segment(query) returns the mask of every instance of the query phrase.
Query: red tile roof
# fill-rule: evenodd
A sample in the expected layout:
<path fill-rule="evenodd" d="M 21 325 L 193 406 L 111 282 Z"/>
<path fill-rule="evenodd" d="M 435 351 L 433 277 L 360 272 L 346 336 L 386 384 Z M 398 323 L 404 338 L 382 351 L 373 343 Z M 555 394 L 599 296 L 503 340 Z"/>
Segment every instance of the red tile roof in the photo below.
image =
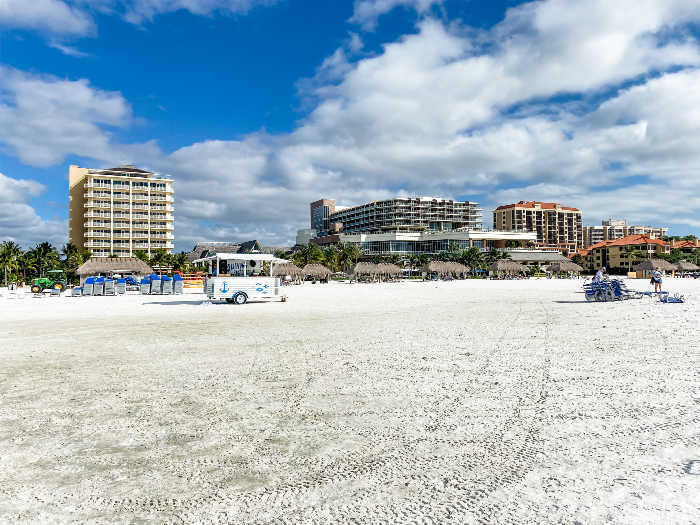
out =
<path fill-rule="evenodd" d="M 593 245 L 588 248 L 589 253 L 593 249 L 611 246 L 626 246 L 630 245 L 653 244 L 664 246 L 669 244 L 659 239 L 654 239 L 642 234 L 636 234 L 634 235 L 629 235 L 619 239 L 602 241 Z"/>
<path fill-rule="evenodd" d="M 671 248 L 696 248 L 700 247 L 700 243 L 699 245 L 697 240 L 694 242 L 689 240 L 685 240 L 683 241 L 672 241 L 671 244 Z"/>
<path fill-rule="evenodd" d="M 500 210 L 514 208 L 523 208 L 534 209 L 536 205 L 540 205 L 540 209 L 555 209 L 558 205 L 562 210 L 573 211 L 579 212 L 577 208 L 562 206 L 556 203 L 549 202 L 533 201 L 519 201 L 518 203 L 499 206 L 495 210 Z"/>

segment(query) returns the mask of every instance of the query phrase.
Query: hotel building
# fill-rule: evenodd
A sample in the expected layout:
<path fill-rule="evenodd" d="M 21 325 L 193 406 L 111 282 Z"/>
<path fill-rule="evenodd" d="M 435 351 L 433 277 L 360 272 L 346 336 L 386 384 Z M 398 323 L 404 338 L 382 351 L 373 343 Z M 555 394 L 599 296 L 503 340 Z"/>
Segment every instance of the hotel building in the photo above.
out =
<path fill-rule="evenodd" d="M 614 220 L 610 219 L 605 221 L 599 226 L 586 226 L 583 228 L 584 234 L 584 242 L 583 246 L 587 248 L 595 244 L 608 240 L 620 239 L 629 235 L 644 235 L 656 240 L 667 235 L 668 227 L 658 227 L 635 225 L 628 226 L 625 220 Z"/>
<path fill-rule="evenodd" d="M 601 267 L 605 267 L 609 271 L 620 270 L 626 272 L 632 271 L 634 267 L 647 258 L 654 257 L 670 253 L 671 244 L 645 235 L 629 235 L 619 239 L 602 241 L 578 252 L 583 258 L 585 270 L 596 270 Z"/>
<path fill-rule="evenodd" d="M 575 252 L 583 247 L 583 229 L 581 212 L 576 208 L 563 206 L 556 203 L 533 201 L 521 201 L 517 203 L 500 206 L 493 212 L 493 221 L 494 229 L 505 231 L 528 231 L 536 233 L 535 245 L 541 249 L 556 249 L 566 254 Z"/>
<path fill-rule="evenodd" d="M 173 197 L 172 180 L 158 176 L 153 173 L 130 166 L 120 166 L 116 168 L 102 170 L 92 169 L 71 165 L 69 169 L 69 240 L 73 245 L 90 250 L 95 257 L 119 256 L 132 256 L 135 251 L 142 250 L 150 256 L 156 249 L 163 249 L 170 253 L 173 248 Z"/>
<path fill-rule="evenodd" d="M 321 245 L 343 243 L 353 243 L 359 245 L 365 255 L 390 255 L 435 254 L 455 248 L 462 250 L 474 247 L 484 250 L 525 245 L 535 240 L 535 234 L 530 232 L 491 232 L 482 230 L 481 211 L 477 203 L 425 197 L 412 198 L 397 198 L 367 203 L 362 205 L 343 208 L 336 206 L 333 200 L 323 199 L 312 204 L 312 229 L 314 225 L 314 207 L 327 206 L 330 212 L 321 234 L 312 241 Z"/>

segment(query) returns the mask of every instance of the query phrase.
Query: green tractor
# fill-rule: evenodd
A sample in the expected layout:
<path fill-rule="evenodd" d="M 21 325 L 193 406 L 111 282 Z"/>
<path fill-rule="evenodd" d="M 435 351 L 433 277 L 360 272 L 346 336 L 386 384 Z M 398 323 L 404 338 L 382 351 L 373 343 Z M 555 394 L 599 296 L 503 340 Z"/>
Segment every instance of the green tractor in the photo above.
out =
<path fill-rule="evenodd" d="M 66 276 L 64 270 L 49 270 L 46 277 L 37 278 L 33 280 L 31 288 L 31 293 L 40 293 L 46 289 L 55 289 L 61 292 L 65 290 L 67 282 Z"/>

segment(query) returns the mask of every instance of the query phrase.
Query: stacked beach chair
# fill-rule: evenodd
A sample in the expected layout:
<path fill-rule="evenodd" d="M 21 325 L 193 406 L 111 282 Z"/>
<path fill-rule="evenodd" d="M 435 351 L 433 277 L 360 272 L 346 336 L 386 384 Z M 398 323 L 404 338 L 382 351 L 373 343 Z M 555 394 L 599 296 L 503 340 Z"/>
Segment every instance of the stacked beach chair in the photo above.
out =
<path fill-rule="evenodd" d="M 167 294 L 170 295 L 173 293 L 173 280 L 169 276 L 165 275 L 161 277 L 161 293 L 165 295 Z"/>
<path fill-rule="evenodd" d="M 113 296 L 116 295 L 115 280 L 111 278 L 105 278 L 104 281 L 104 296 L 109 295 Z"/>
<path fill-rule="evenodd" d="M 162 281 L 160 276 L 156 274 L 152 274 L 150 277 L 151 285 L 150 290 L 150 294 L 154 295 L 162 293 Z"/>
<path fill-rule="evenodd" d="M 87 296 L 91 296 L 93 295 L 94 289 L 95 277 L 88 277 L 85 281 L 83 287 L 83 291 L 82 295 Z"/>
<path fill-rule="evenodd" d="M 76 296 L 82 296 L 83 288 L 78 286 L 76 286 L 71 289 L 71 296 L 75 297 Z"/>
<path fill-rule="evenodd" d="M 140 284 L 140 293 L 144 295 L 146 295 L 150 293 L 151 282 L 150 278 L 146 277 L 145 277 L 141 279 Z"/>
<path fill-rule="evenodd" d="M 103 296 L 104 294 L 104 288 L 105 278 L 103 277 L 97 277 L 95 280 L 94 284 L 93 295 L 98 296 Z"/>
<path fill-rule="evenodd" d="M 116 288 L 117 294 L 122 295 L 126 294 L 126 279 L 124 278 L 118 278 L 116 282 Z"/>
<path fill-rule="evenodd" d="M 181 275 L 177 273 L 173 275 L 173 293 L 176 294 L 183 294 L 184 292 L 184 282 Z"/>

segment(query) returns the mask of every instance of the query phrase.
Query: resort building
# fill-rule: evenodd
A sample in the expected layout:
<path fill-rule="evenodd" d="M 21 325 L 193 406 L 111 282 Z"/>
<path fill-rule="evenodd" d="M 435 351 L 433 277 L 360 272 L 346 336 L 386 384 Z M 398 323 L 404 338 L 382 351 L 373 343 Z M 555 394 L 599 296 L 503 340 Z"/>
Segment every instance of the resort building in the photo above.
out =
<path fill-rule="evenodd" d="M 542 249 L 557 249 L 565 254 L 572 253 L 583 247 L 583 232 L 581 211 L 576 208 L 563 206 L 557 203 L 533 201 L 519 201 L 518 203 L 499 206 L 493 213 L 493 226 L 495 230 L 508 231 L 528 231 L 536 233 L 535 246 Z"/>
<path fill-rule="evenodd" d="M 583 257 L 584 268 L 588 270 L 595 270 L 601 267 L 606 267 L 609 272 L 621 271 L 626 272 L 633 271 L 636 265 L 648 258 L 670 253 L 670 244 L 659 239 L 655 239 L 645 235 L 630 235 L 620 239 L 603 241 L 577 253 Z"/>
<path fill-rule="evenodd" d="M 330 199 L 321 199 L 310 204 L 310 222 L 311 228 L 315 231 L 318 236 L 324 236 L 328 234 L 329 226 L 329 219 L 331 214 L 335 212 L 335 201 Z"/>
<path fill-rule="evenodd" d="M 629 235 L 644 235 L 654 239 L 662 238 L 668 234 L 668 227 L 659 227 L 636 225 L 627 225 L 626 220 L 614 220 L 610 219 L 605 221 L 599 226 L 583 226 L 584 249 L 598 243 L 608 240 L 620 239 Z"/>
<path fill-rule="evenodd" d="M 318 235 L 315 229 L 301 229 L 297 231 L 295 243 L 298 246 L 305 246 L 313 239 Z"/>
<path fill-rule="evenodd" d="M 92 169 L 71 165 L 69 169 L 69 239 L 72 244 L 90 250 L 95 257 L 130 257 L 139 249 L 150 255 L 157 249 L 163 249 L 170 253 L 173 248 L 173 197 L 172 180 L 128 165 L 104 170 Z"/>
<path fill-rule="evenodd" d="M 501 232 L 477 230 L 463 230 L 465 231 L 407 232 L 398 231 L 381 233 L 343 233 L 313 240 L 319 244 L 351 243 L 359 245 L 365 255 L 397 255 L 402 256 L 420 254 L 436 254 L 454 249 L 463 250 L 473 247 L 479 248 L 483 251 L 494 249 L 505 249 L 509 247 L 525 246 L 535 240 L 535 234 L 531 232 Z"/>
<path fill-rule="evenodd" d="M 397 198 L 370 202 L 365 204 L 343 208 L 335 206 L 334 201 L 325 199 L 317 202 L 333 202 L 325 232 L 352 234 L 367 233 L 425 231 L 481 230 L 482 226 L 482 212 L 477 203 L 425 197 Z"/>

